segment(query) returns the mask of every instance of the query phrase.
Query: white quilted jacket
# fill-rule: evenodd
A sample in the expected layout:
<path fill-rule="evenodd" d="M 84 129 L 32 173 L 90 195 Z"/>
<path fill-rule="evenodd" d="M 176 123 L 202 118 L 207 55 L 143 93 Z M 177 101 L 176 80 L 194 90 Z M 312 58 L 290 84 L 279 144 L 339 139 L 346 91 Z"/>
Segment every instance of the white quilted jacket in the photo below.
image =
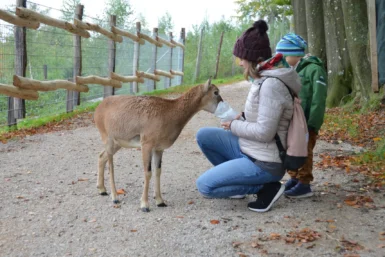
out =
<path fill-rule="evenodd" d="M 282 69 L 268 70 L 261 72 L 261 79 L 254 80 L 249 91 L 244 110 L 246 121 L 236 120 L 232 121 L 230 130 L 233 134 L 239 137 L 239 142 L 242 152 L 260 161 L 281 163 L 279 156 L 278 149 L 274 137 L 277 132 L 286 150 L 286 141 L 289 124 L 293 114 L 293 100 L 287 88 L 280 80 L 284 81 L 286 85 L 290 87 L 297 95 L 301 87 L 300 79 L 296 71 L 291 68 L 280 68 Z M 263 83 L 261 90 L 259 84 L 265 77 L 269 77 Z"/>

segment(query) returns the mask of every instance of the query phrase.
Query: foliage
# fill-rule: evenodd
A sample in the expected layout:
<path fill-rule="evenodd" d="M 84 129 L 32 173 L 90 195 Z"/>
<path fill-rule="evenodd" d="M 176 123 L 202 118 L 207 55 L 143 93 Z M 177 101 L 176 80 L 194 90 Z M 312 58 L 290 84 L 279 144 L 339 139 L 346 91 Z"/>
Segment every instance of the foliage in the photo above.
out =
<path fill-rule="evenodd" d="M 341 168 L 349 172 L 355 171 L 360 172 L 371 177 L 376 186 L 385 184 L 385 119 L 384 105 L 379 104 L 372 107 L 373 109 L 363 112 L 359 106 L 344 108 L 334 108 L 327 111 L 324 124 L 320 132 L 320 139 L 322 139 L 337 144 L 345 142 L 358 146 L 363 147 L 362 151 L 345 155 L 341 155 L 333 156 L 328 153 L 319 155 L 323 160 L 317 164 L 319 167 L 326 168 L 331 166 Z"/>
<path fill-rule="evenodd" d="M 265 19 L 271 22 L 276 20 L 281 21 L 286 17 L 293 14 L 292 8 L 290 0 L 236 0 L 235 3 L 239 6 L 236 11 L 238 15 L 237 18 L 241 20 L 251 21 L 257 18 Z"/>
<path fill-rule="evenodd" d="M 196 81 L 203 81 L 214 74 L 218 48 L 222 31 L 224 31 L 223 41 L 221 51 L 219 67 L 218 73 L 218 77 L 227 77 L 232 76 L 241 72 L 239 67 L 234 66 L 234 61 L 232 53 L 233 47 L 236 40 L 248 25 L 243 23 L 235 25 L 229 20 L 223 19 L 210 25 L 206 19 L 199 25 L 195 25 L 192 30 L 187 33 L 186 41 L 185 62 L 185 72 L 184 81 L 187 83 L 193 83 L 196 66 L 198 48 L 199 44 L 200 32 L 203 28 L 202 51 L 200 69 L 199 75 Z"/>
<path fill-rule="evenodd" d="M 106 24 L 109 24 L 110 16 L 111 15 L 116 15 L 116 20 L 117 26 L 125 29 L 129 29 L 133 27 L 134 22 L 133 13 L 134 13 L 133 9 L 128 0 L 108 0 L 106 4 L 106 11 L 104 14 L 103 19 Z"/>
<path fill-rule="evenodd" d="M 173 30 L 174 26 L 172 19 L 172 15 L 171 17 L 170 13 L 166 12 L 165 14 L 158 19 L 158 33 L 160 33 L 167 34 Z"/>
<path fill-rule="evenodd" d="M 62 19 L 66 21 L 73 21 L 75 11 L 78 4 L 80 4 L 81 0 L 63 0 L 62 5 L 62 10 L 63 10 L 61 19 Z"/>

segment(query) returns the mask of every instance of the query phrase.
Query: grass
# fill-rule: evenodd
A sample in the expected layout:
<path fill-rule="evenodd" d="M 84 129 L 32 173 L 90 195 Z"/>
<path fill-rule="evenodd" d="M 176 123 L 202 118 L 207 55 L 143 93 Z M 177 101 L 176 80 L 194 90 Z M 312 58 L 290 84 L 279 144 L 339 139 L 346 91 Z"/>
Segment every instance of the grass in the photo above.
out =
<path fill-rule="evenodd" d="M 325 117 L 325 121 L 321 129 L 320 134 L 321 139 L 337 143 L 342 142 L 346 142 L 366 148 L 365 151 L 355 154 L 346 157 L 346 162 L 341 162 L 336 159 L 333 163 L 337 166 L 345 167 L 351 165 L 357 170 L 373 178 L 376 185 L 385 185 L 385 111 L 385 105 L 380 103 L 380 95 L 376 95 L 363 106 L 355 105 L 350 105 L 336 108 L 332 108 L 327 111 Z"/>

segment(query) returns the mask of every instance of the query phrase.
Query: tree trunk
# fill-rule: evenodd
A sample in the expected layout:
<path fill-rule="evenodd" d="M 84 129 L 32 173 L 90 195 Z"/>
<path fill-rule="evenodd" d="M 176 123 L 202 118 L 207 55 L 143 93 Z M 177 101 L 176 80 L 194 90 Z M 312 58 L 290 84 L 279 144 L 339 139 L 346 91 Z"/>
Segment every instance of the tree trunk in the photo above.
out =
<path fill-rule="evenodd" d="M 316 0 L 306 0 L 306 13 L 307 37 L 308 49 L 311 54 L 320 58 L 324 63 L 326 68 L 327 61 L 326 56 L 325 32 L 324 27 L 324 22 L 323 5 L 322 1 Z"/>
<path fill-rule="evenodd" d="M 294 15 L 294 29 L 295 33 L 301 36 L 306 41 L 308 40 L 307 35 L 306 13 L 306 11 L 305 4 L 306 0 L 291 0 L 291 4 L 293 8 Z"/>
<path fill-rule="evenodd" d="M 347 52 L 347 47 L 343 17 L 341 4 L 340 0 L 324 0 L 323 3 L 326 49 L 328 73 L 328 91 L 327 106 L 332 107 L 340 105 L 344 97 L 348 95 L 352 92 L 352 69 L 348 51 Z"/>
<path fill-rule="evenodd" d="M 368 21 L 366 1 L 346 0 L 341 0 L 344 21 L 346 32 L 346 39 L 348 50 L 353 72 L 353 77 L 355 86 L 356 94 L 361 96 L 361 100 L 366 102 L 369 98 L 369 93 L 371 90 L 371 72 L 370 74 L 371 67 L 369 61 L 370 57 L 368 55 Z"/>

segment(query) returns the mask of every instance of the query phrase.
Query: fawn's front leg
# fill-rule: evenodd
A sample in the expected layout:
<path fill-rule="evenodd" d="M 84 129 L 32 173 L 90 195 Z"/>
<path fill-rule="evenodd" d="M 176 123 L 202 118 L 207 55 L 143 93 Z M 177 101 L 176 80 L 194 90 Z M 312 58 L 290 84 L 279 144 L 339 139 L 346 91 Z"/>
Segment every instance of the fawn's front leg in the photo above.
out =
<path fill-rule="evenodd" d="M 151 164 L 152 156 L 152 151 L 151 147 L 148 147 L 142 146 L 142 156 L 144 171 L 144 179 L 145 177 L 144 183 L 144 187 L 141 199 L 141 210 L 144 212 L 149 212 L 148 194 L 149 190 L 149 186 L 152 174 L 151 172 L 152 170 Z"/>

